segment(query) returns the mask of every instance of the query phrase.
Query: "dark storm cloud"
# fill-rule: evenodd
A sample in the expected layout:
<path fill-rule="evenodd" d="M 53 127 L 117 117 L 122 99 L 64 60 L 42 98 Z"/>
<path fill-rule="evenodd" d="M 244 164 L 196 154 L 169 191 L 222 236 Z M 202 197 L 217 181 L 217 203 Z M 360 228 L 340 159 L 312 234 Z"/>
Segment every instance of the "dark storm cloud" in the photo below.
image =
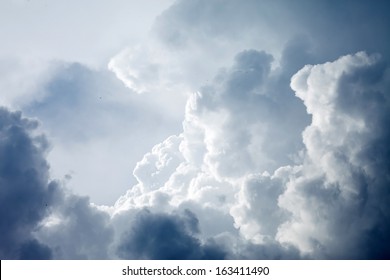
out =
<path fill-rule="evenodd" d="M 257 0 L 238 1 L 230 0 L 226 1 L 218 0 L 212 1 L 202 0 L 184 1 L 179 0 L 162 14 L 156 21 L 155 30 L 160 38 L 171 47 L 182 48 L 197 42 L 203 42 L 208 46 L 212 41 L 239 40 L 247 42 L 263 42 L 267 40 L 280 45 L 298 35 L 309 36 L 317 57 L 328 59 L 335 59 L 340 55 L 365 50 L 371 52 L 379 52 L 389 55 L 390 43 L 388 29 L 390 25 L 390 20 L 387 15 L 390 5 L 387 0 L 371 1 L 362 0 L 328 1 L 320 1 L 298 0 L 294 1 L 276 0 L 255 1 Z"/>
<path fill-rule="evenodd" d="M 286 245 L 283 246 L 278 242 L 273 241 L 269 239 L 266 243 L 260 244 L 247 243 L 243 244 L 239 251 L 237 255 L 233 255 L 232 259 L 234 259 L 265 260 L 269 259 L 274 260 L 298 260 L 306 257 L 302 256 L 298 248 L 290 245 L 286 246 Z"/>
<path fill-rule="evenodd" d="M 91 206 L 88 198 L 70 194 L 66 194 L 57 204 L 55 209 L 52 214 L 58 220 L 57 224 L 41 228 L 37 235 L 38 238 L 46 243 L 53 251 L 53 257 L 56 259 L 106 259 L 110 258 L 109 253 L 109 246 L 113 240 L 113 229 L 111 228 L 109 215 Z"/>
<path fill-rule="evenodd" d="M 173 260 L 182 259 L 223 259 L 226 254 L 223 249 L 210 241 L 203 245 L 196 236 L 198 229 L 198 221 L 195 215 L 189 211 L 185 211 L 183 215 L 152 213 L 147 210 L 142 210 L 137 215 L 135 221 L 131 224 L 131 229 L 124 234 L 118 245 L 117 253 L 119 257 L 127 259 L 160 259 L 164 260 L 169 259 Z"/>
<path fill-rule="evenodd" d="M 22 244 L 20 250 L 20 254 L 19 258 L 23 260 L 43 260 L 52 259 L 53 255 L 51 249 L 47 246 L 43 244 L 40 244 L 36 239 L 32 239 Z"/>
<path fill-rule="evenodd" d="M 23 117 L 20 112 L 10 112 L 5 108 L 0 108 L 0 255 L 0 259 L 36 259 L 61 258 L 70 259 L 93 258 L 107 258 L 108 245 L 112 240 L 112 229 L 108 226 L 109 219 L 108 215 L 90 206 L 89 199 L 66 193 L 65 189 L 61 189 L 57 182 L 49 180 L 49 166 L 45 158 L 49 144 L 43 135 L 36 136 L 37 122 Z M 47 226 L 48 219 L 57 219 L 55 226 Z"/>
<path fill-rule="evenodd" d="M 4 259 L 25 258 L 50 258 L 51 254 L 50 249 L 36 241 L 33 236 L 33 232 L 37 230 L 40 222 L 48 213 L 58 193 L 58 185 L 54 182 L 50 182 L 48 174 L 49 168 L 44 156 L 48 146 L 46 139 L 42 136 L 32 136 L 31 133 L 37 126 L 37 122 L 22 117 L 21 112 L 10 112 L 5 108 L 0 108 L 0 233 L 1 237 L 0 244 L 0 258 Z"/>

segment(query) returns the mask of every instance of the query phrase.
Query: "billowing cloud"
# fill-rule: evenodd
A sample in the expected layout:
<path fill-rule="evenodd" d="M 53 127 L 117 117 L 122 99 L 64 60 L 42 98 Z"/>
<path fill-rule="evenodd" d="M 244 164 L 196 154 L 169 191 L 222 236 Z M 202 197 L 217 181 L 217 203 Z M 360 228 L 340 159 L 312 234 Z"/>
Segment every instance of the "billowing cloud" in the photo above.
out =
<path fill-rule="evenodd" d="M 37 126 L 37 122 L 22 117 L 20 112 L 11 113 L 6 108 L 0 108 L 0 195 L 0 230 L 1 234 L 0 251 L 0 257 L 9 259 L 26 258 L 51 258 L 51 252 L 47 247 L 39 243 L 33 236 L 33 232 L 37 230 L 41 219 L 45 217 L 51 208 L 57 194 L 58 186 L 56 182 L 49 182 L 48 166 L 44 154 L 47 148 L 48 144 L 46 140 L 43 136 L 31 134 Z"/>
<path fill-rule="evenodd" d="M 339 56 L 364 50 L 371 53 L 378 52 L 388 57 L 390 46 L 390 39 L 387 31 L 390 21 L 386 14 L 390 4 L 385 0 L 379 0 L 374 5 L 364 0 L 351 1 L 346 0 L 335 3 L 316 3 L 305 0 L 291 2 L 283 0 L 274 1 L 270 0 L 263 1 L 249 0 L 243 3 L 231 0 L 226 1 L 216 0 L 212 1 L 200 0 L 184 1 L 178 0 L 155 19 L 150 37 L 138 45 L 127 48 L 110 60 L 109 67 L 125 84 L 139 93 L 158 90 L 160 92 L 167 91 L 172 93 L 178 91 L 191 92 L 196 90 L 210 79 L 219 68 L 229 66 L 225 64 L 236 54 L 244 49 L 260 49 L 275 56 L 275 64 L 279 63 L 288 44 L 292 41 L 298 41 L 302 49 L 289 53 L 289 61 L 295 63 L 298 67 L 295 72 L 308 63 L 321 63 L 339 58 Z M 311 62 L 301 58 L 305 52 L 311 57 Z"/>
<path fill-rule="evenodd" d="M 263 1 L 249 0 L 243 3 L 232 0 L 225 1 L 219 0 L 210 1 L 204 0 L 195 0 L 191 1 L 179 0 L 165 11 L 157 18 L 153 30 L 160 40 L 175 50 L 179 50 L 194 47 L 205 50 L 211 46 L 224 46 L 210 51 L 223 53 L 230 48 L 224 43 L 228 42 L 237 48 L 252 48 L 260 45 L 262 49 L 275 55 L 282 52 L 286 43 L 298 35 L 305 36 L 312 44 L 315 55 L 323 58 L 330 57 L 334 59 L 342 52 L 346 53 L 355 52 L 364 49 L 370 52 L 377 51 L 388 55 L 388 40 L 382 41 L 389 36 L 384 27 L 389 25 L 390 21 L 385 12 L 390 4 L 385 0 L 379 0 L 374 5 L 364 0 L 352 1 L 348 0 L 329 3 L 325 2 L 316 3 L 305 0 L 299 0 L 292 2 L 281 0 L 267 0 Z"/>
<path fill-rule="evenodd" d="M 46 80 L 37 84 L 44 92 L 22 108 L 25 112 L 40 119 L 54 141 L 63 145 L 61 154 L 54 148 L 49 158 L 66 158 L 67 151 L 79 142 L 78 151 L 90 152 L 91 171 L 102 170 L 96 178 L 106 177 L 110 170 L 104 162 L 110 152 L 117 158 L 132 148 L 139 159 L 133 162 L 134 185 L 111 206 L 100 206 L 66 189 L 67 181 L 52 181 L 53 175 L 46 160 L 48 143 L 45 137 L 38 135 L 37 122 L 5 109 L 0 110 L 1 214 L 0 230 L 6 241 L 0 244 L 1 258 L 119 259 L 390 259 L 389 158 L 389 107 L 390 71 L 388 66 L 389 50 L 387 2 L 379 1 L 374 5 L 365 1 L 341 1 L 337 3 L 313 3 L 303 0 L 292 3 L 285 1 L 178 1 L 157 18 L 150 38 L 137 46 L 133 45 L 112 58 L 108 66 L 113 73 L 102 70 L 93 70 L 81 64 L 63 64 Z M 185 111 L 182 130 L 176 131 L 170 125 L 171 116 L 176 122 L 181 110 Z M 156 138 L 145 138 L 158 132 L 166 130 Z M 104 140 L 105 145 L 96 145 L 95 138 Z M 144 147 L 157 143 L 147 154 Z M 113 184 L 107 184 L 105 192 L 110 192 Z M 174 100 L 187 99 L 186 105 Z M 79 179 L 80 188 L 86 187 Z M 127 90 L 113 75 L 123 82 Z M 85 184 L 91 189 L 97 186 Z"/>
<path fill-rule="evenodd" d="M 307 121 L 306 114 L 298 111 L 303 108 L 289 91 L 278 85 L 276 81 L 281 78 L 278 74 L 270 72 L 272 57 L 265 53 L 252 50 L 248 50 L 238 54 L 232 67 L 218 75 L 214 83 L 201 89 L 200 93 L 193 96 L 188 105 L 184 130 L 194 130 L 191 126 L 198 127 L 197 131 L 203 131 L 203 144 L 206 144 L 205 162 L 210 170 L 220 177 L 241 176 L 250 172 L 272 172 L 276 166 L 290 162 L 290 158 L 297 150 L 301 148 L 300 133 Z M 190 143 L 202 136 L 194 137 L 193 133 L 186 137 L 184 146 L 189 145 L 187 152 L 191 153 L 192 148 L 195 144 Z"/>
<path fill-rule="evenodd" d="M 387 246 L 389 233 L 387 223 L 390 213 L 387 171 L 389 167 L 388 134 L 384 128 L 389 124 L 388 109 L 389 69 L 379 55 L 368 55 L 363 52 L 342 57 L 333 62 L 305 66 L 292 77 L 291 86 L 311 117 L 310 122 L 304 113 L 298 114 L 300 102 L 286 88 L 277 84 L 274 80 L 282 80 L 285 74 L 281 69 L 270 70 L 271 55 L 253 50 L 239 53 L 232 67 L 219 73 L 213 82 L 203 88 L 188 100 L 182 134 L 170 137 L 156 146 L 137 164 L 134 173 L 138 183 L 110 209 L 105 210 L 89 203 L 88 199 L 69 194 L 48 178 L 49 167 L 44 158 L 47 142 L 33 133 L 36 123 L 2 108 L 3 156 L 7 163 L 3 168 L 4 200 L 29 193 L 22 205 L 30 205 L 37 211 L 28 211 L 28 215 L 34 214 L 28 224 L 16 221 L 24 221 L 23 210 L 15 216 L 4 215 L 4 220 L 13 217 L 13 231 L 2 227 L 9 242 L 2 249 L 5 258 L 62 258 L 203 259 L 226 258 L 387 258 L 390 250 Z M 288 129 L 283 120 L 300 117 Z M 26 175 L 30 179 L 28 184 L 19 183 Z M 173 249 L 167 254 L 166 245 Z M 19 161 L 21 155 L 26 159 Z"/>
<path fill-rule="evenodd" d="M 198 221 L 195 215 L 187 210 L 181 215 L 154 214 L 146 210 L 141 210 L 136 216 L 135 220 L 131 225 L 131 229 L 125 232 L 120 241 L 117 250 L 119 257 L 127 259 L 223 259 L 225 255 L 224 251 L 211 242 L 202 245 L 195 235 L 199 232 L 198 225 Z"/>
<path fill-rule="evenodd" d="M 312 116 L 312 123 L 304 131 L 303 138 L 306 148 L 306 156 L 300 169 L 287 184 L 287 190 L 279 199 L 279 205 L 293 214 L 291 219 L 282 225 L 278 233 L 279 240 L 292 241 L 302 250 L 319 253 L 322 258 L 389 258 L 388 240 L 389 232 L 388 222 L 390 213 L 388 203 L 390 197 L 388 176 L 389 164 L 389 150 L 386 144 L 389 136 L 386 129 L 390 120 L 387 112 L 389 108 L 389 72 L 378 56 L 361 53 L 345 56 L 334 62 L 321 65 L 306 66 L 292 78 L 292 88 L 296 91 L 296 95 L 304 101 L 308 111 Z"/>
<path fill-rule="evenodd" d="M 183 134 L 179 137 L 172 137 L 155 147 L 150 155 L 145 156 L 136 169 L 135 174 L 143 170 L 142 177 L 138 175 L 140 184 L 119 200 L 116 206 L 119 212 L 136 207 L 151 207 L 164 211 L 186 207 L 196 214 L 205 237 L 209 231 L 208 215 L 222 222 L 213 226 L 213 236 L 220 240 L 233 237 L 239 243 L 238 233 L 250 244 L 256 244 L 271 256 L 278 257 L 277 248 L 285 253 L 291 248 L 299 253 L 290 256 L 316 258 L 387 258 L 388 248 L 377 245 L 386 244 L 389 194 L 386 173 L 388 169 L 387 134 L 384 128 L 388 126 L 388 68 L 380 57 L 362 52 L 342 57 L 333 62 L 305 67 L 292 77 L 291 86 L 297 97 L 302 100 L 312 120 L 305 127 L 307 116 L 299 112 L 298 100 L 283 87 L 273 81 L 283 79 L 285 73 L 279 69 L 269 70 L 270 56 L 264 53 L 255 51 L 244 51 L 236 56 L 235 64 L 218 75 L 213 83 L 192 96 L 188 102 Z M 245 254 L 235 251 L 233 255 Z M 288 121 L 295 118 L 293 125 Z M 145 183 L 153 188 L 145 188 Z"/>
<path fill-rule="evenodd" d="M 0 216 L 0 230 L 1 234 L 0 255 L 1 259 L 38 259 L 63 258 L 67 259 L 94 258 L 107 258 L 106 248 L 102 245 L 110 242 L 111 230 L 107 224 L 110 217 L 105 213 L 92 207 L 87 199 L 71 195 L 62 187 L 60 182 L 50 180 L 48 163 L 45 158 L 48 150 L 48 143 L 45 137 L 37 133 L 38 122 L 24 117 L 18 112 L 10 112 L 5 108 L 0 108 L 0 154 L 1 158 L 0 169 Z"/>
<path fill-rule="evenodd" d="M 108 214 L 91 205 L 88 198 L 64 193 L 59 202 L 57 202 L 56 206 L 46 218 L 42 220 L 40 229 L 36 234 L 37 238 L 43 242 L 52 249 L 53 258 L 58 259 L 106 259 L 110 258 L 109 251 L 109 247 L 113 239 L 114 232 L 110 223 L 110 218 Z"/>

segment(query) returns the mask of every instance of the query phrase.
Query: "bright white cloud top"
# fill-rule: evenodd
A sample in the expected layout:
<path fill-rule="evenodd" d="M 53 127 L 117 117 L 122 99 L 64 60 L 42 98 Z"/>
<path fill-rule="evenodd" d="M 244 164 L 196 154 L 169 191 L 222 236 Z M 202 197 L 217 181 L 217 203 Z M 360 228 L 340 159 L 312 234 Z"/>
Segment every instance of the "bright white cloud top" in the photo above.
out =
<path fill-rule="evenodd" d="M 108 59 L 101 53 L 112 52 L 112 45 L 99 45 L 100 50 L 91 56 L 81 52 L 71 57 L 67 45 L 53 53 L 33 54 L 27 61 L 17 48 L 10 59 L 10 47 L 2 47 L 0 70 L 5 73 L 0 80 L 1 94 L 0 125 L 0 231 L 4 237 L 0 244 L 0 258 L 109 259 L 243 259 L 247 258 L 284 259 L 314 258 L 325 259 L 388 259 L 390 255 L 390 153 L 389 146 L 390 105 L 389 34 L 390 21 L 385 14 L 387 1 L 341 1 L 332 4 L 326 1 L 207 1 L 176 1 L 155 19 L 150 34 L 134 41 L 126 39 L 121 18 L 113 43 L 122 50 Z M 106 21 L 95 28 L 83 26 L 96 33 L 99 27 L 103 30 L 95 39 L 110 39 L 107 33 L 112 27 Z M 157 13 L 135 3 L 125 7 L 144 10 L 150 23 Z M 20 9 L 26 3 L 9 1 L 4 8 Z M 140 27 L 133 27 L 131 35 L 151 27 L 139 21 Z M 115 6 L 103 6 L 95 10 L 120 13 Z M 34 15 L 42 1 L 37 1 L 30 12 Z M 108 70 L 98 66 L 106 58 Z M 25 69 L 34 65 L 34 74 Z M 43 43 L 39 38 L 31 46 Z"/>

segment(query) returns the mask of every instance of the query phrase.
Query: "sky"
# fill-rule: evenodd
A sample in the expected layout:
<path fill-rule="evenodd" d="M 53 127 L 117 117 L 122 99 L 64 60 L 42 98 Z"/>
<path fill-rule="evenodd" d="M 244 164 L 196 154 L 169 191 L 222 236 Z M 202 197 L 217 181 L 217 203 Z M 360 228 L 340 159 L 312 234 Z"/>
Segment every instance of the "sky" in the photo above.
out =
<path fill-rule="evenodd" d="M 390 155 L 389 140 L 390 114 L 390 45 L 388 1 L 348 0 L 335 1 L 283 0 L 237 0 L 91 1 L 4 0 L 0 2 L 0 189 L 0 259 L 390 259 Z"/>

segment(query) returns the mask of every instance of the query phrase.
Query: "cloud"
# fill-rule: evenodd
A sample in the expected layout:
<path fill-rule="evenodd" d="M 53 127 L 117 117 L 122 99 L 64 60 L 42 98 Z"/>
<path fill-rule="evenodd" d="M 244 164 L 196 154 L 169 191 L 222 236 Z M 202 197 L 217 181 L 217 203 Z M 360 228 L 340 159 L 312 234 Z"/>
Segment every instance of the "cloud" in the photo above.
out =
<path fill-rule="evenodd" d="M 303 251 L 312 252 L 321 258 L 388 258 L 390 251 L 388 245 L 389 228 L 387 221 L 390 213 L 388 205 L 389 198 L 388 179 L 386 173 L 389 169 L 389 150 L 386 144 L 389 136 L 385 128 L 389 125 L 388 109 L 389 71 L 378 56 L 361 52 L 354 55 L 347 55 L 331 63 L 305 67 L 293 76 L 291 84 L 297 96 L 303 100 L 312 118 L 312 123 L 304 131 L 303 138 L 306 148 L 306 155 L 300 170 L 293 175 L 288 183 L 286 192 L 279 197 L 279 205 L 290 212 L 293 216 L 279 228 L 278 237 L 279 241 L 289 241 L 296 245 Z"/>
<path fill-rule="evenodd" d="M 234 65 L 229 69 L 221 73 L 216 77 L 215 82 L 202 88 L 198 95 L 193 95 L 187 106 L 187 112 L 184 127 L 184 138 L 183 148 L 187 154 L 196 153 L 199 148 L 193 148 L 200 142 L 204 147 L 204 164 L 218 177 L 239 177 L 252 172 L 272 172 L 281 165 L 291 162 L 291 156 L 301 148 L 300 134 L 308 120 L 302 106 L 289 90 L 279 85 L 276 81 L 281 79 L 281 75 L 270 71 L 272 58 L 269 54 L 252 50 L 240 52 L 236 57 Z M 199 135 L 195 136 L 193 131 L 197 131 Z M 186 130 L 191 132 L 187 135 Z"/>
<path fill-rule="evenodd" d="M 107 213 L 96 208 L 90 203 L 88 198 L 77 196 L 72 194 L 64 193 L 61 200 L 57 203 L 55 208 L 46 219 L 42 221 L 42 225 L 36 235 L 38 239 L 43 242 L 52 249 L 53 258 L 58 259 L 107 259 L 111 258 L 109 249 L 110 245 L 113 240 L 114 231 L 110 222 L 110 217 Z"/>
<path fill-rule="evenodd" d="M 292 92 L 276 81 L 287 82 L 285 78 L 290 69 L 270 68 L 271 56 L 265 53 L 252 50 L 239 53 L 230 69 L 225 69 L 218 74 L 213 82 L 203 88 L 188 100 L 182 134 L 168 139 L 154 148 L 151 154 L 145 156 L 136 169 L 135 174 L 143 170 L 137 185 L 118 201 L 116 207 L 119 212 L 140 207 L 150 207 L 157 211 L 170 212 L 177 208 L 191 210 L 198 218 L 202 238 L 213 237 L 222 247 L 226 244 L 241 244 L 241 249 L 250 246 L 258 249 L 243 251 L 235 248 L 229 251 L 228 258 L 255 256 L 261 258 L 366 258 L 370 259 L 387 258 L 387 228 L 389 194 L 387 189 L 388 149 L 384 146 L 388 141 L 388 134 L 384 128 L 388 126 L 388 101 L 389 73 L 385 62 L 377 55 L 368 55 L 363 52 L 341 57 L 333 62 L 306 66 L 292 77 L 291 86 L 298 98 L 302 100 L 311 119 L 304 113 L 304 109 Z M 211 228 L 210 218 L 221 222 Z M 286 54 L 296 47 L 293 43 L 285 50 Z M 289 65 L 287 60 L 280 65 Z"/>
<path fill-rule="evenodd" d="M 25 260 L 43 260 L 52 259 L 52 253 L 51 249 L 47 246 L 39 243 L 36 239 L 32 239 L 22 244 L 21 248 L 20 249 L 20 254 L 19 258 Z"/>
<path fill-rule="evenodd" d="M 303 0 L 292 3 L 285 1 L 211 1 L 195 0 L 176 2 L 157 19 L 150 38 L 139 45 L 128 48 L 110 60 L 109 69 L 131 90 L 127 91 L 106 71 L 90 69 L 81 64 L 67 64 L 58 67 L 49 80 L 38 85 L 45 92 L 22 109 L 31 116 L 38 116 L 63 149 L 55 156 L 70 159 L 69 166 L 79 164 L 71 155 L 69 147 L 92 154 L 87 165 L 93 172 L 85 177 L 102 178 L 116 168 L 107 163 L 107 154 L 122 155 L 130 149 L 145 156 L 134 167 L 134 185 L 112 206 L 96 206 L 86 197 L 78 196 L 65 189 L 66 182 L 52 181 L 46 157 L 48 142 L 37 133 L 37 122 L 2 108 L 0 112 L 0 153 L 4 159 L 0 172 L 1 230 L 6 241 L 0 245 L 0 253 L 4 258 L 109 259 L 300 259 L 389 259 L 389 253 L 389 155 L 389 101 L 388 32 L 387 1 L 378 1 L 375 6 L 365 1 L 343 1 L 336 3 L 313 3 Z M 158 128 L 170 123 L 162 116 L 182 116 L 172 112 L 183 105 L 175 101 L 179 95 L 183 100 L 188 94 L 182 131 L 165 131 L 159 139 L 153 138 Z M 93 145 L 95 137 L 103 137 L 105 145 Z M 144 155 L 146 145 L 160 142 Z M 97 186 L 79 181 L 79 188 Z"/>
<path fill-rule="evenodd" d="M 2 235 L 1 254 L 2 259 L 107 259 L 131 256 L 142 257 L 138 241 L 153 224 L 155 228 L 154 233 L 144 244 L 150 251 L 145 253 L 144 258 L 161 258 L 166 251 L 154 247 L 156 239 L 177 247 L 173 250 L 178 258 L 201 258 L 206 259 L 223 258 L 226 253 L 210 239 L 205 241 L 198 239 L 199 230 L 197 217 L 189 211 L 184 211 L 184 215 L 164 214 L 152 214 L 147 210 L 125 211 L 126 216 L 131 218 L 132 223 L 125 223 L 123 229 L 117 226 L 118 216 L 111 217 L 104 211 L 90 203 L 88 198 L 78 196 L 70 193 L 61 182 L 49 181 L 49 166 L 45 158 L 49 144 L 43 135 L 37 135 L 38 122 L 22 117 L 20 112 L 12 113 L 1 107 L 0 121 L 1 127 L 1 147 L 0 152 L 2 156 L 1 179 L 1 209 L 2 217 L 0 227 Z M 126 250 L 114 250 L 114 244 L 122 244 Z M 131 229 L 132 235 L 127 236 L 124 229 Z M 170 239 L 162 234 L 168 230 Z M 166 258 L 174 258 L 174 255 L 167 255 Z M 118 236 L 124 236 L 122 241 Z M 183 246 L 183 251 L 179 250 Z"/>
<path fill-rule="evenodd" d="M 364 0 L 352 1 L 347 0 L 334 3 L 314 3 L 304 0 L 292 2 L 281 0 L 273 1 L 269 0 L 263 1 L 249 0 L 244 3 L 233 1 L 219 1 L 195 0 L 191 1 L 178 1 L 164 12 L 157 19 L 154 26 L 154 31 L 160 40 L 175 50 L 189 48 L 193 45 L 206 49 L 212 46 L 226 46 L 226 41 L 241 48 L 254 48 L 258 45 L 262 49 L 276 56 L 283 50 L 286 43 L 298 35 L 308 36 L 318 57 L 335 59 L 343 53 L 351 53 L 364 49 L 370 52 L 379 52 L 388 54 L 388 41 L 382 41 L 388 37 L 385 26 L 389 26 L 390 22 L 384 11 L 389 7 L 389 3 L 384 0 L 378 1 L 373 5 Z M 223 48 L 217 50 L 223 52 Z"/>
<path fill-rule="evenodd" d="M 57 183 L 53 181 L 49 181 L 48 172 L 49 168 L 45 158 L 45 152 L 48 146 L 46 139 L 42 136 L 38 135 L 33 136 L 32 133 L 37 126 L 37 122 L 22 117 L 20 112 L 11 113 L 6 108 L 0 107 L 0 188 L 1 192 L 0 199 L 0 231 L 2 236 L 0 246 L 0 255 L 2 259 L 33 258 L 51 258 L 51 251 L 45 246 L 39 243 L 33 236 L 33 232 L 37 230 L 39 226 L 39 222 L 46 216 L 53 204 L 58 191 L 58 187 Z"/>
<path fill-rule="evenodd" d="M 68 175 L 72 175 L 67 184 L 75 193 L 82 195 L 89 195 L 92 202 L 100 204 L 113 204 L 117 198 L 127 190 L 129 185 L 134 183 L 131 170 L 142 156 L 155 144 L 181 129 L 182 113 L 171 109 L 169 104 L 165 104 L 153 96 L 146 98 L 135 95 L 120 82 L 116 79 L 114 74 L 106 70 L 95 70 L 78 63 L 62 63 L 58 62 L 55 71 L 50 78 L 39 90 L 46 93 L 39 99 L 22 106 L 24 114 L 31 117 L 38 118 L 42 123 L 41 128 L 46 134 L 53 145 L 48 157 L 51 167 L 51 175 L 55 178 L 63 178 Z M 106 189 L 108 185 L 114 185 L 115 188 Z M 113 142 L 116 148 L 113 150 Z"/>
<path fill-rule="evenodd" d="M 39 259 L 62 258 L 69 259 L 92 258 L 107 258 L 107 249 L 102 245 L 110 243 L 110 238 L 112 231 L 108 224 L 109 216 L 105 213 L 91 206 L 88 199 L 69 194 L 60 182 L 50 180 L 48 163 L 46 159 L 48 147 L 48 142 L 44 136 L 37 133 L 38 122 L 34 120 L 23 117 L 20 112 L 11 112 L 1 106 L 0 111 L 0 154 L 1 158 L 0 167 L 0 232 L 2 237 L 0 245 L 0 258 L 5 259 Z"/>
<path fill-rule="evenodd" d="M 238 204 L 232 208 L 231 213 L 235 220 L 236 225 L 239 226 L 242 233 L 246 238 L 260 244 L 274 239 L 281 223 L 285 222 L 288 218 L 286 211 L 278 206 L 278 197 L 283 194 L 285 190 L 286 179 L 282 178 L 284 174 L 289 172 L 288 168 L 283 168 L 287 170 L 278 170 L 278 173 L 271 177 L 271 176 L 267 174 L 261 175 L 257 174 L 248 176 L 242 185 L 239 193 Z"/>
<path fill-rule="evenodd" d="M 245 49 L 256 49 L 265 51 L 275 58 L 274 65 L 278 65 L 283 59 L 283 52 L 291 41 L 297 40 L 308 52 L 312 60 L 300 59 L 305 51 L 297 48 L 297 53 L 289 52 L 289 62 L 295 62 L 295 72 L 308 63 L 322 63 L 336 59 L 342 55 L 365 50 L 370 53 L 377 52 L 389 57 L 390 39 L 387 31 L 390 21 L 385 12 L 389 7 L 387 0 L 379 0 L 373 5 L 364 0 L 352 1 L 346 0 L 335 3 L 314 3 L 304 0 L 300 0 L 293 3 L 284 0 L 272 1 L 260 1 L 250 0 L 243 3 L 230 0 L 226 1 L 209 1 L 201 0 L 183 1 L 179 0 L 164 11 L 155 21 L 148 39 L 137 45 L 130 46 L 111 59 L 109 67 L 125 84 L 136 92 L 194 92 L 222 67 L 228 67 L 227 62 L 236 54 Z"/>
<path fill-rule="evenodd" d="M 119 257 L 126 259 L 183 259 L 223 259 L 225 255 L 224 251 L 210 241 L 204 245 L 195 237 L 198 232 L 198 221 L 195 215 L 187 210 L 182 215 L 166 214 L 154 214 L 147 210 L 141 210 L 137 215 L 134 222 L 131 225 L 131 229 L 125 233 L 119 243 L 117 250 Z"/>
<path fill-rule="evenodd" d="M 282 85 L 277 81 L 286 80 L 284 71 L 271 70 L 272 55 L 254 50 L 246 50 L 236 55 L 233 65 L 227 69 L 222 69 L 212 81 L 190 97 L 187 103 L 182 135 L 172 136 L 156 146 L 137 164 L 134 173 L 139 183 L 118 200 L 115 206 L 117 214 L 141 207 L 149 207 L 157 212 L 170 213 L 176 209 L 188 209 L 198 216 L 201 240 L 213 237 L 223 248 L 228 244 L 235 244 L 235 250 L 229 250 L 227 258 L 248 258 L 252 256 L 238 248 L 248 248 L 252 242 L 265 240 L 270 241 L 275 238 L 278 226 L 285 220 L 286 212 L 277 206 L 277 199 L 284 191 L 285 178 L 266 174 L 272 173 L 282 165 L 287 163 L 294 164 L 293 155 L 304 147 L 301 141 L 301 133 L 309 121 L 302 105 L 287 86 Z M 290 246 L 273 241 L 262 245 L 262 253 L 258 252 L 257 257 L 273 256 L 280 259 L 284 252 L 289 252 Z M 255 178 L 265 178 L 260 189 Z M 254 200 L 248 206 L 246 199 Z M 292 252 L 290 256 L 300 257 Z"/>
<path fill-rule="evenodd" d="M 307 258 L 344 259 L 386 259 L 389 255 L 388 241 L 389 229 L 386 222 L 390 216 L 388 183 L 389 156 L 387 128 L 390 120 L 387 113 L 389 106 L 389 67 L 379 55 L 368 55 L 364 52 L 344 56 L 332 62 L 305 66 L 291 78 L 291 88 L 295 91 L 296 97 L 280 81 L 286 82 L 287 70 L 271 67 L 272 56 L 264 52 L 249 50 L 238 53 L 231 67 L 220 71 L 212 82 L 202 88 L 188 100 L 182 134 L 169 137 L 146 154 L 133 171 L 138 183 L 119 199 L 114 207 L 105 209 L 92 205 L 88 199 L 70 193 L 49 179 L 49 167 L 44 157 L 48 146 L 44 136 L 36 136 L 37 122 L 22 117 L 20 113 L 11 113 L 3 108 L 1 118 L 3 166 L 2 179 L 3 221 L 9 221 L 0 227 L 7 243 L 2 244 L 1 251 L 4 258 L 109 259 L 115 258 L 140 259 L 248 259 L 255 258 L 288 259 Z M 17 207 L 17 212 L 5 211 Z"/>
<path fill-rule="evenodd" d="M 152 151 L 144 156 L 142 160 L 138 162 L 133 172 L 134 176 L 141 185 L 144 191 L 158 189 L 162 187 L 163 185 L 169 178 L 183 160 L 183 158 L 179 150 L 179 145 L 181 141 L 181 137 L 171 136 L 164 141 L 164 142 L 153 147 Z"/>
<path fill-rule="evenodd" d="M 35 58 L 25 59 L 11 56 L 9 57 L 2 57 L 0 53 L 0 90 L 2 93 L 0 97 L 0 106 L 4 106 L 16 110 L 21 110 L 23 107 L 43 98 L 47 92 L 41 89 L 57 72 L 58 63 L 50 62 L 45 62 Z"/>

